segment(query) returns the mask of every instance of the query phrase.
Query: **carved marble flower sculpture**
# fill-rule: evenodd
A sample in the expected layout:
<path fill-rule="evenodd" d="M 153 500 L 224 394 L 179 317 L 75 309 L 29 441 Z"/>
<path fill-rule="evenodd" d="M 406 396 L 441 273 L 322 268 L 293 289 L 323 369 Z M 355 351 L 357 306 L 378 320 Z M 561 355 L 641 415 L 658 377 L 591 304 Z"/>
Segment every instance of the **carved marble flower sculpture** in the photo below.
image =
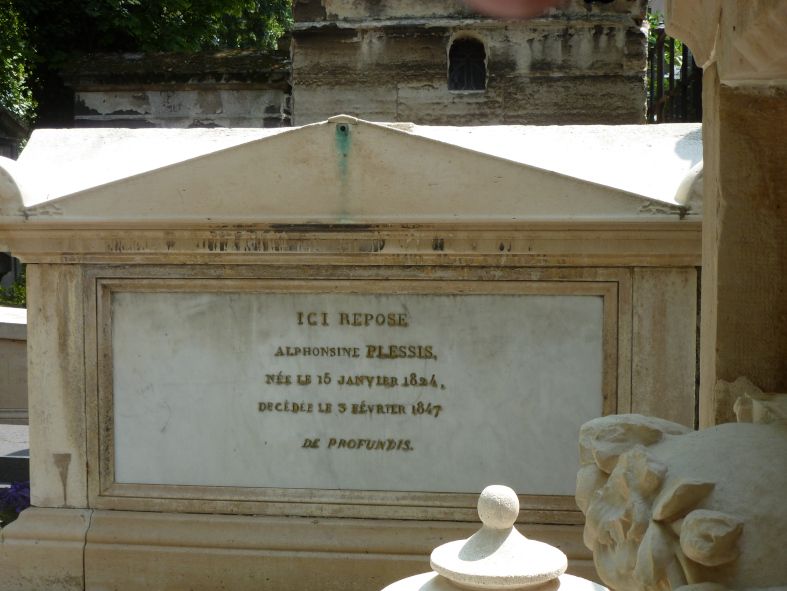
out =
<path fill-rule="evenodd" d="M 580 469 L 577 480 L 576 501 L 586 517 L 584 542 L 593 552 L 597 570 L 607 585 L 622 591 L 708 591 L 769 589 L 787 589 L 787 562 L 778 558 L 787 546 L 787 506 L 784 501 L 787 488 L 787 428 L 783 425 L 726 424 L 698 432 L 664 420 L 635 415 L 617 415 L 596 419 L 585 424 L 580 431 Z"/>

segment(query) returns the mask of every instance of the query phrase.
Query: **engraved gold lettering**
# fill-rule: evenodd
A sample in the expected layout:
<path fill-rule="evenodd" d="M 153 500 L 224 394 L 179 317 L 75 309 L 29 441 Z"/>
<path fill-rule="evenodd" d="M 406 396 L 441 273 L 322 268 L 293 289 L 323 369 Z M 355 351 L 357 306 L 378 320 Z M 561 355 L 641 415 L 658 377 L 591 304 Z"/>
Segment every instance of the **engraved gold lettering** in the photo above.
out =
<path fill-rule="evenodd" d="M 328 312 L 307 312 L 299 311 L 296 313 L 297 317 L 297 324 L 303 326 L 303 325 L 312 326 L 329 326 Z"/>
<path fill-rule="evenodd" d="M 344 415 L 358 418 L 353 424 L 362 425 L 380 424 L 390 417 L 407 417 L 411 421 L 436 420 L 445 410 L 441 400 L 420 400 L 428 389 L 446 389 L 435 374 L 423 370 L 415 372 L 406 363 L 382 364 L 392 369 L 378 373 L 378 361 L 437 361 L 434 344 L 413 343 L 399 337 L 388 340 L 380 329 L 410 327 L 410 319 L 406 312 L 357 308 L 339 312 L 319 310 L 295 311 L 297 325 L 308 328 L 336 326 L 341 327 L 369 328 L 372 342 L 358 343 L 347 337 L 350 332 L 360 334 L 366 331 L 344 330 L 345 342 L 327 342 L 305 336 L 315 334 L 311 330 L 303 334 L 302 342 L 279 343 L 272 347 L 273 358 L 288 358 L 286 366 L 268 369 L 264 379 L 267 386 L 285 386 L 296 385 L 301 388 L 287 390 L 287 396 L 295 392 L 308 399 L 267 400 L 258 402 L 258 412 L 270 415 Z M 321 437 L 310 436 L 291 442 L 306 450 L 378 451 L 407 453 L 415 450 L 412 440 L 387 434 L 381 437 L 368 434 L 329 434 L 321 433 Z M 336 393 L 340 389 L 357 388 L 356 393 L 373 392 L 362 395 L 371 400 L 308 400 L 313 394 Z M 408 388 L 417 400 L 400 403 L 374 399 L 383 395 L 375 389 Z M 331 365 L 329 361 L 316 361 L 314 367 L 310 367 L 307 360 L 312 358 L 325 360 L 368 359 L 370 373 L 352 373 L 355 365 L 350 363 Z M 418 364 L 417 368 L 426 368 L 425 364 Z"/>
<path fill-rule="evenodd" d="M 430 402 L 425 404 L 422 400 L 411 406 L 411 414 L 418 416 L 419 415 L 429 415 L 437 418 L 442 411 L 443 410 L 443 406 L 439 404 L 433 404 Z"/>
<path fill-rule="evenodd" d="M 296 414 L 305 413 L 310 414 L 314 412 L 314 404 L 311 402 L 295 402 L 288 400 L 283 401 L 263 401 L 258 403 L 258 412 L 265 412 L 288 413 Z"/>
<path fill-rule="evenodd" d="M 434 360 L 436 359 L 431 345 L 378 345 L 366 345 L 366 357 L 377 359 L 411 359 Z"/>
<path fill-rule="evenodd" d="M 351 438 L 344 438 L 330 437 L 328 441 L 327 449 L 344 450 L 392 451 L 401 451 L 405 452 L 414 451 L 414 447 L 410 439 L 395 439 L 391 438 L 385 439 Z"/>
<path fill-rule="evenodd" d="M 265 374 L 265 381 L 266 385 L 282 385 L 287 386 L 291 385 L 292 381 L 292 377 L 289 375 L 282 372 L 278 372 L 277 374 Z"/>
<path fill-rule="evenodd" d="M 362 327 L 376 326 L 401 327 L 405 327 L 409 326 L 407 315 L 406 313 L 391 313 L 353 312 L 338 312 L 339 325 L 343 326 Z"/>
<path fill-rule="evenodd" d="M 401 414 L 406 414 L 406 409 L 405 405 L 399 404 L 367 404 L 365 400 L 360 403 L 353 403 L 351 406 L 351 414 L 384 415 L 392 414 L 396 415 Z"/>
<path fill-rule="evenodd" d="M 394 376 L 376 375 L 368 375 L 360 374 L 358 375 L 340 375 L 336 383 L 340 386 L 365 386 L 369 388 L 376 387 L 392 388 L 398 385 L 398 378 Z"/>
<path fill-rule="evenodd" d="M 333 358 L 337 357 L 356 358 L 361 358 L 361 348 L 350 346 L 293 346 L 288 345 L 284 346 L 278 346 L 274 355 L 277 357 L 318 357 Z"/>

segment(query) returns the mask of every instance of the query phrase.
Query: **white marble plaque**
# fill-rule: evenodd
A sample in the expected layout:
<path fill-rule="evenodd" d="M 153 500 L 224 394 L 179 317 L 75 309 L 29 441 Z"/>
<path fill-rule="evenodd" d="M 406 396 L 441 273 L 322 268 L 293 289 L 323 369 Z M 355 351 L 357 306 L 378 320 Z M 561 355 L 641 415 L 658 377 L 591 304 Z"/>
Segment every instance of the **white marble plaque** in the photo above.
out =
<path fill-rule="evenodd" d="M 112 298 L 112 323 L 115 477 L 117 483 L 476 493 L 489 483 L 506 483 L 522 494 L 573 495 L 577 463 L 577 432 L 582 423 L 602 414 L 603 298 L 599 295 L 493 295 L 293 293 L 166 293 L 116 292 Z"/>

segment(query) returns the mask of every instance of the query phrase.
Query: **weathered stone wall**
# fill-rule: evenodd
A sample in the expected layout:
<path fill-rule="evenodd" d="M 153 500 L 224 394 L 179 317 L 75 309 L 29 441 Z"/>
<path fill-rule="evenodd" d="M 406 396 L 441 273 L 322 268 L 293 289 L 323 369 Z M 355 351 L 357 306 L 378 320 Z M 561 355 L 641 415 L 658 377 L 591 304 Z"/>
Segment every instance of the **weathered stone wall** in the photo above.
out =
<path fill-rule="evenodd" d="M 208 54 L 135 54 L 90 56 L 71 66 L 65 77 L 75 92 L 75 125 L 79 127 L 274 127 L 315 122 L 343 113 L 377 121 L 406 121 L 438 125 L 624 123 L 644 123 L 645 95 L 646 35 L 641 29 L 647 0 L 614 0 L 606 3 L 573 0 L 564 9 L 530 21 L 502 21 L 471 13 L 460 0 L 295 0 L 295 31 L 278 52 L 230 51 Z M 448 89 L 449 50 L 453 40 L 469 36 L 483 43 L 486 56 L 486 90 L 456 91 Z"/>
<path fill-rule="evenodd" d="M 28 420 L 27 399 L 27 358 L 26 343 L 27 337 L 26 310 L 0 306 L 0 424 L 26 424 Z"/>
<path fill-rule="evenodd" d="M 269 53 L 258 51 L 225 51 L 217 53 L 177 54 L 111 54 L 90 56 L 71 66 L 66 76 L 75 91 L 75 126 L 80 127 L 277 127 L 289 125 L 290 73 L 289 56 L 284 53 Z"/>
<path fill-rule="evenodd" d="M 424 18 L 470 16 L 474 15 L 461 0 L 295 0 L 293 4 L 294 17 L 296 21 L 328 21 L 354 19 L 361 20 L 388 18 Z"/>
<path fill-rule="evenodd" d="M 487 19 L 468 13 L 461 2 L 446 0 L 423 1 L 363 0 L 298 0 L 294 6 L 296 25 L 293 35 L 293 97 L 294 123 L 299 125 L 325 119 L 339 111 L 372 120 L 461 125 L 500 124 L 640 123 L 644 121 L 646 37 L 641 28 L 646 6 L 645 0 L 617 0 L 605 5 L 576 0 L 562 11 L 535 20 L 518 22 Z M 447 82 L 448 52 L 453 38 L 469 35 L 484 42 L 487 58 L 487 89 L 482 91 L 449 91 Z"/>

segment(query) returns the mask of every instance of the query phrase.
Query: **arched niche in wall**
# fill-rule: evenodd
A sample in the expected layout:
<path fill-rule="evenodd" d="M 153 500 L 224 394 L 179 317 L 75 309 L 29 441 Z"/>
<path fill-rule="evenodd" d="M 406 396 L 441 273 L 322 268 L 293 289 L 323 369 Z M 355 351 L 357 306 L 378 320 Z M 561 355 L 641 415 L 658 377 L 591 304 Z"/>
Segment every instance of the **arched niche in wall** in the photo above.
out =
<path fill-rule="evenodd" d="M 482 91 L 486 89 L 487 75 L 487 53 L 484 43 L 475 37 L 467 36 L 461 36 L 452 39 L 448 53 L 448 89 L 452 91 Z"/>

